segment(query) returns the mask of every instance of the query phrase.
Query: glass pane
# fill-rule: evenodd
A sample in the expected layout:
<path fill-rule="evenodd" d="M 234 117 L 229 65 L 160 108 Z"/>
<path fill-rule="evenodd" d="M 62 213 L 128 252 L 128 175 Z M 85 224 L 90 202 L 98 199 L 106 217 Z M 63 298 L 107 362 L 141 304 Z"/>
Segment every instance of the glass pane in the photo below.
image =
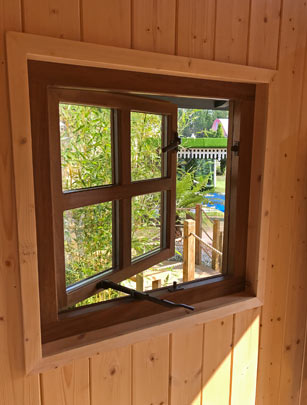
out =
<path fill-rule="evenodd" d="M 87 278 L 108 269 L 112 268 L 112 202 L 105 203 L 69 210 L 64 212 L 64 239 L 65 261 L 66 286 Z"/>
<path fill-rule="evenodd" d="M 176 197 L 177 201 L 176 224 L 176 254 L 174 258 L 168 261 L 168 265 L 173 265 L 175 270 L 183 269 L 182 264 L 185 255 L 183 239 L 184 235 L 183 226 L 186 218 L 195 219 L 196 233 L 202 239 L 203 243 L 195 239 L 196 249 L 195 279 L 217 275 L 223 272 L 224 232 L 225 213 L 226 187 L 226 168 L 231 166 L 231 156 L 227 156 L 228 132 L 228 125 L 229 115 L 228 111 L 189 109 L 178 109 L 178 133 L 183 141 L 177 155 L 178 159 Z M 170 274 L 169 281 L 173 280 Z"/>
<path fill-rule="evenodd" d="M 162 175 L 162 161 L 161 157 L 162 137 L 162 116 L 160 115 L 137 112 L 131 112 L 131 177 L 132 181 L 136 181 L 156 178 L 160 178 Z"/>
<path fill-rule="evenodd" d="M 111 135 L 111 110 L 109 109 L 91 106 L 76 105 L 60 103 L 59 108 L 60 120 L 61 155 L 62 175 L 62 187 L 64 191 L 112 184 L 112 158 Z"/>
<path fill-rule="evenodd" d="M 157 193 L 154 193 L 137 196 L 132 198 L 132 234 L 131 239 L 132 255 L 132 259 L 153 251 L 160 248 L 161 244 L 161 192 Z"/>

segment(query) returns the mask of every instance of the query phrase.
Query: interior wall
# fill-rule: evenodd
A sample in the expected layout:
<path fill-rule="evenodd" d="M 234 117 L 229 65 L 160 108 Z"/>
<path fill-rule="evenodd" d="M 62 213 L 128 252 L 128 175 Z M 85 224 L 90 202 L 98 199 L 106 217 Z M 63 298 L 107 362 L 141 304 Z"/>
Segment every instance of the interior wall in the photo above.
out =
<path fill-rule="evenodd" d="M 214 404 L 218 405 L 281 404 L 300 404 L 307 402 L 307 363 L 303 363 L 306 326 L 306 268 L 307 164 L 307 79 L 305 68 L 307 7 L 305 0 L 24 0 L 0 0 L 0 267 L 0 404 L 9 405 L 147 405 Z M 270 93 L 268 122 L 269 128 L 268 151 L 270 158 L 266 171 L 273 176 L 272 198 L 266 212 L 270 223 L 270 234 L 267 255 L 267 271 L 265 304 L 262 310 L 256 309 L 165 336 L 156 338 L 104 354 L 76 361 L 64 367 L 29 377 L 23 376 L 22 326 L 16 224 L 16 217 L 4 33 L 11 30 L 102 44 L 278 69 L 279 73 Z M 256 394 L 257 364 L 258 368 L 258 381 Z"/>

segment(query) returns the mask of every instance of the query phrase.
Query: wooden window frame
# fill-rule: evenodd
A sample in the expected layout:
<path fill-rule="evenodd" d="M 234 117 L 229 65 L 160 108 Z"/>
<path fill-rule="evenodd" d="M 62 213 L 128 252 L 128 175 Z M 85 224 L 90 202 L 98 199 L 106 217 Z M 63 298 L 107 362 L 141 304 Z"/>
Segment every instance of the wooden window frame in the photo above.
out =
<path fill-rule="evenodd" d="M 265 258 L 265 245 L 268 235 L 268 229 L 265 219 L 267 215 L 268 191 L 270 176 L 264 177 L 267 118 L 269 86 L 276 72 L 271 70 L 139 51 L 115 48 L 17 33 L 7 33 L 7 44 L 15 178 L 22 295 L 25 357 L 26 372 L 30 373 L 56 366 L 82 356 L 135 342 L 156 335 L 169 332 L 176 328 L 206 321 L 261 305 L 263 297 Z M 169 94 L 203 96 L 215 98 L 228 98 L 236 100 L 235 108 L 254 111 L 253 136 L 248 143 L 252 143 L 253 152 L 249 172 L 245 177 L 250 185 L 245 222 L 246 234 L 241 236 L 246 246 L 245 255 L 233 255 L 239 258 L 240 266 L 234 266 L 235 275 L 229 278 L 222 276 L 219 283 L 212 280 L 188 283 L 185 292 L 185 301 L 188 296 L 196 308 L 193 314 L 185 314 L 180 310 L 164 311 L 151 311 L 145 303 L 128 302 L 124 304 L 131 316 L 130 320 L 124 319 L 122 324 L 116 325 L 97 316 L 98 311 L 90 310 L 84 316 L 96 327 L 85 334 L 75 329 L 76 321 L 71 311 L 57 321 L 59 327 L 67 324 L 74 333 L 56 340 L 52 339 L 54 325 L 44 332 L 48 338 L 42 337 L 39 295 L 35 203 L 32 157 L 28 71 L 28 64 L 31 60 L 78 66 L 87 66 L 98 69 L 113 69 L 153 74 L 153 79 L 145 90 L 135 88 L 134 92 L 151 92 L 150 88 L 159 80 L 159 74 L 168 75 L 169 86 L 175 86 L 177 90 Z M 189 92 L 188 78 L 198 79 L 200 85 Z M 181 300 L 183 293 L 179 291 L 171 295 L 173 300 Z M 106 303 L 105 307 L 110 306 L 109 321 L 114 315 L 113 303 Z M 109 84 L 113 91 L 123 86 L 115 81 Z M 163 289 L 156 292 L 157 296 L 169 297 Z M 143 319 L 136 318 L 141 305 L 143 313 Z M 242 278 L 242 270 L 246 267 L 246 275 Z M 67 74 L 61 78 L 65 81 L 70 78 Z M 245 125 L 240 118 L 241 131 Z M 227 91 L 232 91 L 231 97 L 227 97 Z M 106 326 L 97 330 L 97 324 Z M 178 93 L 178 76 L 181 80 Z M 250 94 L 251 88 L 254 95 L 251 100 Z M 225 88 L 225 81 L 230 83 Z"/>
<path fill-rule="evenodd" d="M 99 292 L 96 286 L 98 282 L 104 279 L 119 282 L 134 275 L 163 260 L 174 255 L 174 231 L 171 225 L 175 220 L 176 151 L 172 151 L 161 155 L 161 177 L 137 181 L 131 181 L 130 130 L 130 111 L 136 111 L 162 115 L 161 140 L 165 146 L 173 141 L 177 119 L 177 107 L 172 103 L 133 96 L 88 90 L 62 88 L 49 85 L 49 81 L 39 80 L 39 74 L 34 68 L 34 80 L 30 80 L 30 92 L 32 123 L 32 136 L 34 172 L 34 182 L 36 186 L 36 208 L 38 243 L 43 240 L 38 251 L 40 279 L 41 309 L 41 321 L 43 326 L 58 320 L 58 312 Z M 59 103 L 77 104 L 110 108 L 113 116 L 111 121 L 116 129 L 112 135 L 113 151 L 112 155 L 113 179 L 112 184 L 62 192 L 60 149 Z M 114 256 L 112 269 L 101 272 L 66 288 L 65 278 L 63 219 L 63 211 L 106 202 L 113 202 L 113 228 L 117 228 L 113 234 Z M 148 254 L 133 261 L 131 257 L 131 197 L 158 192 L 162 193 L 161 209 L 164 213 L 161 217 L 161 246 L 159 250 Z M 55 71 L 53 70 L 51 82 L 55 82 Z M 42 140 L 42 133 L 46 134 L 46 141 Z M 50 202 L 50 206 L 46 206 L 46 199 Z M 29 71 L 31 77 L 31 67 Z"/>

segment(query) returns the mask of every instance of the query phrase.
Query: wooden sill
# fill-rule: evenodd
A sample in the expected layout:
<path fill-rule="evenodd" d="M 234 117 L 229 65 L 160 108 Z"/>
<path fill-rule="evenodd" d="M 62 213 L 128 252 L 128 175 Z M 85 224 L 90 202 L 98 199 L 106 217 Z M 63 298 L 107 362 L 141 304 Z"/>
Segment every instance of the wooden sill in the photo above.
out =
<path fill-rule="evenodd" d="M 182 316 L 182 312 L 176 310 L 177 314 L 175 314 L 172 320 L 153 325 L 150 319 L 142 323 L 142 329 L 136 330 L 135 327 L 138 321 L 127 323 L 127 328 L 122 324 L 120 325 L 121 331 L 125 328 L 125 332 L 114 336 L 114 327 L 106 328 L 86 333 L 86 347 L 80 338 L 80 335 L 62 339 L 42 345 L 43 354 L 41 362 L 29 373 L 33 374 L 47 370 L 47 369 L 59 367 L 68 362 L 77 359 L 97 355 L 103 352 L 119 348 L 161 335 L 168 334 L 173 332 L 178 329 L 191 327 L 197 324 L 201 324 L 250 309 L 264 305 L 258 298 L 244 292 L 217 298 L 204 302 L 195 305 L 195 312 Z"/>

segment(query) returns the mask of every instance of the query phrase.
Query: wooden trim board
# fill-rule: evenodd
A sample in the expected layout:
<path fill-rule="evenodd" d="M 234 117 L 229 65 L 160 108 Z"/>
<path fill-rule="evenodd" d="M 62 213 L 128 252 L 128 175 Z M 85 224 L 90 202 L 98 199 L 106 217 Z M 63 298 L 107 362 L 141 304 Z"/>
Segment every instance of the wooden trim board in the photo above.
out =
<path fill-rule="evenodd" d="M 39 301 L 35 207 L 33 176 L 31 132 L 27 60 L 36 60 L 57 63 L 135 71 L 186 77 L 257 84 L 262 86 L 271 83 L 276 73 L 275 70 L 264 69 L 155 53 L 124 49 L 27 34 L 8 32 L 7 37 L 7 48 L 12 132 L 17 210 L 17 217 L 21 282 L 25 359 L 25 369 L 27 374 L 56 366 L 99 350 L 107 350 L 145 339 L 154 334 L 168 333 L 176 327 L 188 326 L 187 324 L 207 321 L 261 305 L 261 301 L 252 294 L 246 298 L 230 296 L 206 302 L 206 306 L 194 315 L 128 334 L 58 354 L 51 354 L 53 350 L 42 349 Z M 251 284 L 257 285 L 257 296 L 263 296 L 263 278 Z M 265 260 L 261 259 L 258 267 L 265 268 Z M 261 98 L 256 99 L 256 107 L 262 102 Z M 257 241 L 264 237 L 262 229 Z M 262 194 L 262 199 L 267 199 L 267 192 Z"/>
<path fill-rule="evenodd" d="M 217 80 L 247 83 L 270 83 L 277 72 L 271 69 L 258 68 L 244 65 L 232 64 L 222 62 L 162 54 L 158 53 L 106 46 L 54 38 L 22 33 L 12 32 L 7 32 L 7 41 L 8 49 L 12 49 L 20 57 L 35 60 L 86 66 L 100 67 L 125 70 L 189 77 Z"/>
<path fill-rule="evenodd" d="M 58 367 L 71 361 L 77 359 L 90 356 L 122 347 L 155 337 L 170 333 L 183 328 L 191 327 L 245 311 L 254 308 L 262 306 L 262 302 L 256 297 L 252 297 L 242 294 L 235 294 L 218 298 L 202 303 L 197 311 L 193 314 L 183 318 L 177 319 L 154 326 L 150 325 L 140 330 L 131 330 L 124 335 L 120 335 L 116 337 L 108 338 L 103 339 L 99 330 L 90 332 L 88 337 L 91 343 L 85 346 L 71 348 L 71 338 L 63 339 L 59 342 L 54 342 L 44 345 L 44 356 L 41 361 L 29 374 L 34 374 L 52 368 Z M 103 331 L 106 336 L 108 331 Z"/>

